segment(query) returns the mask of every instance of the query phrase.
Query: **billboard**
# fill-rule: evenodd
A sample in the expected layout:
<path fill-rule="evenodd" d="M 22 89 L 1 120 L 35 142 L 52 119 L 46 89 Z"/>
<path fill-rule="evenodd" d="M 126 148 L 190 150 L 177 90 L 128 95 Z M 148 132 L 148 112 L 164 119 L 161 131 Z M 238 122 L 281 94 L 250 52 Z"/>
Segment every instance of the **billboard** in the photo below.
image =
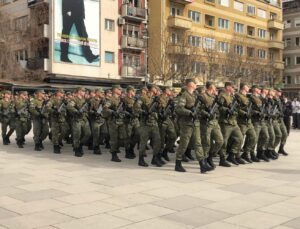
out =
<path fill-rule="evenodd" d="M 99 22 L 100 12 L 99 0 L 54 0 L 54 13 L 55 11 L 54 20 L 54 50 L 53 54 L 54 62 L 61 63 L 65 63 L 81 65 L 100 66 L 100 61 L 99 57 L 100 49 L 100 31 Z"/>

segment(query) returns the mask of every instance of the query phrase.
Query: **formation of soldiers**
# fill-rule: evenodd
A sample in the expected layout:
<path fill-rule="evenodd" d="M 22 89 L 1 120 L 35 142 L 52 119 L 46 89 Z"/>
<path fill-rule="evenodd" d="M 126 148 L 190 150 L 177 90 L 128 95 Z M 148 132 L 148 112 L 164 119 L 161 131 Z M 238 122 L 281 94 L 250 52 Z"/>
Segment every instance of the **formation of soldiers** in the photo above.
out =
<path fill-rule="evenodd" d="M 16 131 L 16 142 L 19 148 L 23 148 L 25 143 L 25 137 L 32 129 L 35 146 L 34 150 L 39 151 L 44 149 L 43 143 L 48 135 L 52 142 L 54 153 L 60 154 L 64 144 L 72 144 L 73 150 L 76 157 L 82 157 L 84 153 L 83 147 L 87 146 L 95 154 L 101 154 L 101 144 L 110 149 L 112 162 L 121 162 L 119 155 L 123 146 L 125 150 L 125 158 L 130 159 L 136 158 L 136 149 L 138 149 L 138 165 L 145 167 L 149 166 L 145 159 L 147 148 L 152 150 L 152 165 L 160 167 L 170 161 L 169 154 L 176 153 L 176 160 L 175 171 L 186 172 L 181 161 L 198 160 L 201 174 L 212 170 L 216 167 L 214 158 L 219 157 L 219 166 L 228 167 L 235 165 L 264 161 L 276 160 L 281 155 L 288 155 L 284 149 L 288 135 L 283 120 L 284 107 L 281 89 L 261 87 L 255 85 L 250 88 L 247 84 L 241 84 L 239 92 L 235 92 L 234 84 L 226 81 L 224 89 L 219 92 L 213 83 L 207 82 L 204 88 L 197 88 L 196 84 L 192 79 L 188 79 L 184 88 L 178 94 L 169 87 L 161 89 L 154 84 L 140 89 L 138 95 L 134 87 L 128 86 L 124 92 L 119 85 L 114 85 L 111 90 L 98 89 L 89 91 L 81 87 L 72 92 L 65 92 L 58 89 L 51 97 L 42 90 L 38 90 L 30 97 L 26 91 L 21 91 L 16 95 L 12 95 L 10 91 L 2 91 L 0 102 L 2 137 L 4 146 L 10 144 L 10 136 Z"/>

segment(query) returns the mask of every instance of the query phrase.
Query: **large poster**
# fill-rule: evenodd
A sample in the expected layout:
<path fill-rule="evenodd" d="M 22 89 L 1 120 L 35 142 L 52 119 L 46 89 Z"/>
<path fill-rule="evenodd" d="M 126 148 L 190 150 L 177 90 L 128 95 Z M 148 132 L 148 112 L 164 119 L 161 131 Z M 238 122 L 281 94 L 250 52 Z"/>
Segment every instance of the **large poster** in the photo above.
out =
<path fill-rule="evenodd" d="M 99 19 L 100 15 L 99 4 L 99 0 L 55 0 L 54 35 L 54 61 L 57 62 L 74 64 L 100 66 L 99 58 L 100 48 Z"/>

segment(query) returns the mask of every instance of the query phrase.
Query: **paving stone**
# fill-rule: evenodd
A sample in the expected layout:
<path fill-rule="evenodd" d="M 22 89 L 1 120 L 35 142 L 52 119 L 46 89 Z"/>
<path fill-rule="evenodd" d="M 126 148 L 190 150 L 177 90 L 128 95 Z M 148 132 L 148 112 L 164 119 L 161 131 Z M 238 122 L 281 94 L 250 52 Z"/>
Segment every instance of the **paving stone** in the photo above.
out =
<path fill-rule="evenodd" d="M 230 199 L 236 197 L 241 196 L 241 195 L 235 192 L 220 190 L 222 189 L 210 189 L 209 191 L 207 190 L 190 194 L 187 194 L 194 197 L 202 198 L 200 199 L 205 199 L 213 201 L 222 201 L 228 199 Z"/>
<path fill-rule="evenodd" d="M 192 226 L 188 225 L 181 224 L 177 222 L 168 220 L 166 219 L 159 218 L 155 218 L 155 219 L 146 220 L 141 222 L 135 223 L 122 227 L 122 229 L 136 229 L 147 228 L 164 229 L 168 228 L 177 229 L 189 229 L 193 228 Z"/>
<path fill-rule="evenodd" d="M 4 219 L 14 217 L 19 215 L 16 213 L 3 208 L 0 208 L 0 219 Z"/>
<path fill-rule="evenodd" d="M 25 202 L 27 202 L 39 200 L 48 199 L 57 197 L 64 196 L 68 195 L 68 193 L 53 189 L 47 189 L 49 190 L 33 191 L 29 191 L 21 193 L 13 194 L 9 196 Z"/>
<path fill-rule="evenodd" d="M 255 192 L 262 190 L 262 187 L 256 185 L 252 185 L 245 183 L 240 183 L 238 184 L 230 185 L 220 188 L 221 189 L 228 191 L 235 192 L 243 194 L 247 194 Z"/>
<path fill-rule="evenodd" d="M 300 217 L 292 220 L 291 220 L 284 224 L 284 226 L 286 226 L 297 229 L 300 229 Z"/>
<path fill-rule="evenodd" d="M 72 194 L 70 195 L 59 197 L 54 198 L 57 200 L 71 204 L 80 204 L 87 203 L 100 200 L 106 199 L 112 196 L 110 196 L 110 195 L 98 192 L 84 192 L 86 193 Z"/>
<path fill-rule="evenodd" d="M 282 202 L 274 204 L 261 208 L 260 208 L 257 210 L 277 215 L 279 215 L 294 218 L 300 217 L 300 205 L 293 204 L 286 202 Z"/>

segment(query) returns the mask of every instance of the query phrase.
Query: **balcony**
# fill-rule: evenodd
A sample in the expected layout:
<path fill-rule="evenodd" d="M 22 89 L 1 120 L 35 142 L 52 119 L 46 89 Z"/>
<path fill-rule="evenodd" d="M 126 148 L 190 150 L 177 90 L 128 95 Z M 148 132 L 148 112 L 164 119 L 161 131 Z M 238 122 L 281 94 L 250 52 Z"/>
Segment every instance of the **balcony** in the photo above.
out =
<path fill-rule="evenodd" d="M 194 2 L 196 0 L 172 0 L 170 1 L 174 2 L 186 5 L 186 4 L 190 4 Z"/>
<path fill-rule="evenodd" d="M 147 12 L 145 8 L 140 8 L 129 6 L 128 4 L 124 4 L 123 6 L 122 4 L 122 17 L 136 21 L 142 21 L 146 19 L 147 13 Z"/>
<path fill-rule="evenodd" d="M 170 16 L 168 19 L 168 26 L 171 27 L 180 29 L 189 30 L 192 28 L 192 20 L 186 17 L 180 16 Z"/>
<path fill-rule="evenodd" d="M 122 39 L 122 48 L 125 49 L 130 49 L 141 50 L 145 49 L 145 40 L 143 39 L 132 37 L 127 36 L 123 36 Z"/>
<path fill-rule="evenodd" d="M 282 22 L 278 20 L 277 20 L 272 19 L 268 21 L 268 27 L 269 29 L 282 30 L 284 29 L 284 26 Z"/>
<path fill-rule="evenodd" d="M 284 62 L 279 61 L 275 61 L 277 62 L 274 62 L 274 66 L 275 68 L 280 70 L 284 70 Z"/>
<path fill-rule="evenodd" d="M 174 44 L 173 45 L 169 45 L 167 49 L 167 53 L 169 54 L 178 55 L 190 55 L 191 53 L 191 48 L 184 45 L 177 44 L 179 45 Z"/>
<path fill-rule="evenodd" d="M 135 66 L 126 65 L 122 66 L 122 77 L 144 77 L 146 74 L 145 68 L 141 66 Z"/>
<path fill-rule="evenodd" d="M 272 49 L 279 49 L 283 50 L 284 48 L 284 43 L 280 41 L 269 41 L 269 48 Z"/>
<path fill-rule="evenodd" d="M 31 70 L 44 69 L 44 59 L 42 58 L 29 58 L 27 61 L 26 67 Z"/>

